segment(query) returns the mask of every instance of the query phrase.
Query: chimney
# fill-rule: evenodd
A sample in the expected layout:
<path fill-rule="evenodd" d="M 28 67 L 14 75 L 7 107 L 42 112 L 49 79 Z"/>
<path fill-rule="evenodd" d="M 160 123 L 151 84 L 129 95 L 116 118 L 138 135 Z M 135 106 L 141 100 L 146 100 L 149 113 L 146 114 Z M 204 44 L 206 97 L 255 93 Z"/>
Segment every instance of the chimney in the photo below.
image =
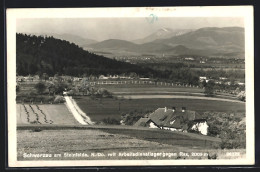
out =
<path fill-rule="evenodd" d="M 173 106 L 172 109 L 173 112 L 176 111 L 176 107 Z"/>
<path fill-rule="evenodd" d="M 185 112 L 186 111 L 186 107 L 182 107 L 182 112 Z"/>
<path fill-rule="evenodd" d="M 167 107 L 165 107 L 165 111 L 164 112 L 168 111 L 167 110 Z"/>

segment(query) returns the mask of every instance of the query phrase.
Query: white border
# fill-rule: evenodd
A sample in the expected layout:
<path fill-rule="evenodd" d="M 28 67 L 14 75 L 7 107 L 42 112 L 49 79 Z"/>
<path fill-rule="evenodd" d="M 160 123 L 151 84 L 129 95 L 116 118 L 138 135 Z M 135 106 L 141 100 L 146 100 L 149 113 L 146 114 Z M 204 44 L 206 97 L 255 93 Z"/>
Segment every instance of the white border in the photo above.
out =
<path fill-rule="evenodd" d="M 8 108 L 8 157 L 9 167 L 30 167 L 65 166 L 122 166 L 126 165 L 130 166 L 169 165 L 253 165 L 255 161 L 255 154 L 254 135 L 255 131 L 254 126 L 254 50 L 253 19 L 253 6 L 231 6 L 207 7 L 160 7 L 116 8 L 88 8 L 46 9 L 7 9 L 7 74 Z M 246 92 L 247 96 L 246 109 L 246 159 L 240 160 L 87 160 L 67 161 L 63 160 L 55 161 L 17 161 L 16 142 L 16 104 L 15 99 L 16 95 L 15 91 L 16 79 L 16 19 L 21 18 L 75 18 L 124 17 L 146 17 L 151 14 L 155 14 L 159 17 L 243 17 L 245 25 L 245 52 L 246 74 Z"/>

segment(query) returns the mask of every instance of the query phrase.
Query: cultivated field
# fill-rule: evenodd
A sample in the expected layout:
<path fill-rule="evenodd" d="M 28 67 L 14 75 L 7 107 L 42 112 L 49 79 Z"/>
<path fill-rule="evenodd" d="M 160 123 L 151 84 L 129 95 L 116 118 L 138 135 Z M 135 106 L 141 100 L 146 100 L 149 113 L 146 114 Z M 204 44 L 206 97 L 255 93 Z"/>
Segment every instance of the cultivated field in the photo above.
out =
<path fill-rule="evenodd" d="M 207 159 L 211 156 L 217 153 L 217 159 L 226 158 L 230 157 L 224 156 L 226 151 L 214 149 L 214 145 L 207 141 L 181 135 L 175 134 L 171 132 L 163 131 L 154 132 L 154 130 L 148 131 L 127 130 L 107 129 L 91 129 L 83 129 L 79 130 L 75 129 L 51 130 L 38 130 L 37 132 L 33 130 L 17 130 L 17 142 L 18 140 L 17 148 L 18 160 L 37 160 L 41 159 L 50 160 L 61 159 L 65 160 L 86 159 L 84 160 L 93 159 Z M 150 152 L 155 153 L 172 153 L 165 157 L 161 156 L 118 156 L 119 153 L 129 153 L 132 152 L 141 152 L 146 153 Z M 30 154 L 52 154 L 51 158 L 36 157 L 32 158 L 22 156 Z M 83 153 L 88 154 L 88 157 L 66 157 L 64 153 L 70 154 Z M 191 152 L 200 152 L 207 155 L 201 156 L 191 156 Z M 189 154 L 189 156 L 180 156 L 179 152 L 184 152 Z M 244 156 L 245 150 L 239 150 L 240 154 Z M 60 156 L 54 157 L 54 154 L 61 154 Z M 228 150 L 229 152 L 238 151 L 238 150 Z M 114 154 L 114 156 L 108 156 L 108 154 Z M 177 153 L 177 155 L 173 155 L 173 153 Z M 237 156 L 232 158 L 238 158 Z"/>
<path fill-rule="evenodd" d="M 75 100 L 80 108 L 90 117 L 92 121 L 100 121 L 103 119 L 108 117 L 113 118 L 120 119 L 121 114 L 128 113 L 135 110 L 141 111 L 154 110 L 160 107 L 173 107 L 171 106 L 180 107 L 185 107 L 188 109 L 196 111 L 202 113 L 207 111 L 224 112 L 245 112 L 245 104 L 243 103 L 229 102 L 212 100 L 190 99 L 185 99 L 181 98 L 175 99 L 174 98 L 170 99 L 159 99 L 155 98 L 145 99 L 114 99 L 110 98 L 96 99 L 92 99 L 88 97 L 74 97 Z"/>
<path fill-rule="evenodd" d="M 38 104 L 40 105 L 34 104 L 17 104 L 16 106 L 17 116 L 16 114 L 17 120 L 17 124 L 67 124 L 79 124 L 72 115 L 64 104 L 53 105 L 49 105 L 43 104 L 45 105 Z"/>

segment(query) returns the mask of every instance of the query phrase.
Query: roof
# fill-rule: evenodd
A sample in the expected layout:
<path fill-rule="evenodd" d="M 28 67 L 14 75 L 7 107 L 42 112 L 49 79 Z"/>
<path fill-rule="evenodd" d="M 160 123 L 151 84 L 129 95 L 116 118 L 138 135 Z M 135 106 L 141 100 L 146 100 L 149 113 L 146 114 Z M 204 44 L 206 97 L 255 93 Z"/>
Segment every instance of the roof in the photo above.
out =
<path fill-rule="evenodd" d="M 150 118 L 141 118 L 133 125 L 136 126 L 141 126 L 145 127 L 147 123 L 148 124 L 151 120 Z"/>
<path fill-rule="evenodd" d="M 202 119 L 201 114 L 200 116 L 197 112 L 189 110 L 185 110 L 183 113 L 182 111 L 178 109 L 174 111 L 172 110 L 174 109 L 167 109 L 165 112 L 165 108 L 159 108 L 149 115 L 149 118 L 157 125 L 161 127 L 165 127 L 181 129 L 187 129 L 188 127 L 188 123 L 195 120 Z"/>

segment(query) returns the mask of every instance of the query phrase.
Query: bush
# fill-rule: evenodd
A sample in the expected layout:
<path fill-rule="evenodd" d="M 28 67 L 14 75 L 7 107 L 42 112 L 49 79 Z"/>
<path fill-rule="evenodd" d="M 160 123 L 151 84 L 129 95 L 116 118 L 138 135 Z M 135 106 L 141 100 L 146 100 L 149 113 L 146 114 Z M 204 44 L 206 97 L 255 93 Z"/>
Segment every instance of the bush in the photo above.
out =
<path fill-rule="evenodd" d="M 246 144 L 246 137 L 245 130 L 246 132 L 245 118 L 245 114 L 243 113 L 233 113 L 229 114 L 225 113 L 216 112 L 214 113 L 205 113 L 209 115 L 207 121 L 209 126 L 208 131 L 208 135 L 211 136 L 215 136 L 221 138 L 222 141 L 219 146 L 222 149 L 232 149 L 245 148 Z"/>
<path fill-rule="evenodd" d="M 108 90 L 104 89 L 100 89 L 99 91 L 102 96 L 102 97 L 107 98 L 112 98 L 112 95 Z"/>
<path fill-rule="evenodd" d="M 43 131 L 39 128 L 34 128 L 36 129 L 32 129 L 31 132 L 39 132 Z"/>
<path fill-rule="evenodd" d="M 246 99 L 246 95 L 245 91 L 241 91 L 237 96 L 238 100 L 244 101 L 245 103 Z"/>
<path fill-rule="evenodd" d="M 120 120 L 113 118 L 112 118 L 109 117 L 104 119 L 101 121 L 105 124 L 116 125 L 120 125 Z"/>
<path fill-rule="evenodd" d="M 211 136 L 218 136 L 219 135 L 221 131 L 219 127 L 213 125 L 209 125 L 208 130 L 208 135 Z"/>
<path fill-rule="evenodd" d="M 35 87 L 35 88 L 39 94 L 42 94 L 45 90 L 47 88 L 45 84 L 42 82 L 40 82 L 36 84 Z"/>
<path fill-rule="evenodd" d="M 54 100 L 54 103 L 64 103 L 65 101 L 64 97 L 60 96 L 56 96 Z"/>

